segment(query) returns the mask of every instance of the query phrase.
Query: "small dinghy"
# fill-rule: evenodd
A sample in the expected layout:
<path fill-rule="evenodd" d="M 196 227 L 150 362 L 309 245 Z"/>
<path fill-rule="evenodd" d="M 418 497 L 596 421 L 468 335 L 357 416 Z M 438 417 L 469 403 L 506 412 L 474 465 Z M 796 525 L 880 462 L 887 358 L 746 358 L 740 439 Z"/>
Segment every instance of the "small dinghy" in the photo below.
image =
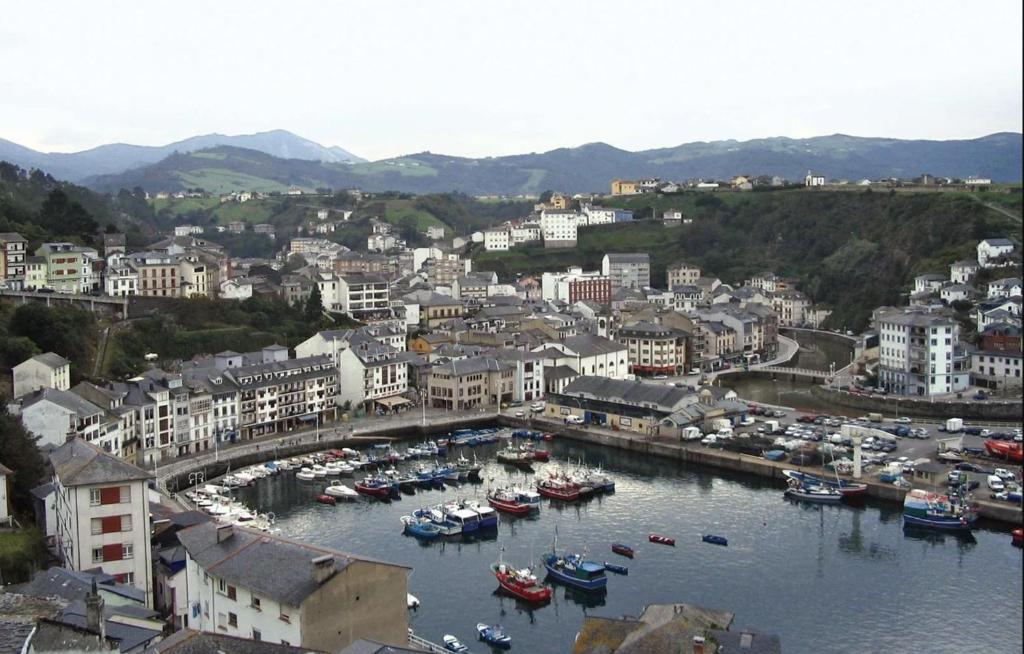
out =
<path fill-rule="evenodd" d="M 492 646 L 504 649 L 511 648 L 511 637 L 505 633 L 501 625 L 497 625 L 489 626 L 482 623 L 478 623 L 477 628 L 479 639 Z"/>
<path fill-rule="evenodd" d="M 443 644 L 446 651 L 461 653 L 470 651 L 468 647 L 460 642 L 455 636 L 446 633 L 443 637 Z"/>
<path fill-rule="evenodd" d="M 649 541 L 653 543 L 664 544 L 664 545 L 675 546 L 675 539 L 667 536 L 655 534 L 649 534 Z"/>
<path fill-rule="evenodd" d="M 628 567 L 608 562 L 604 562 L 603 564 L 606 570 L 618 574 L 624 575 L 628 575 Z"/>
<path fill-rule="evenodd" d="M 728 540 L 724 537 L 716 535 L 708 534 L 702 535 L 702 541 L 706 543 L 724 546 L 728 546 Z"/>
<path fill-rule="evenodd" d="M 318 503 L 332 505 L 336 504 L 336 498 L 325 494 L 321 494 L 316 497 L 316 500 Z"/>
<path fill-rule="evenodd" d="M 611 550 L 615 553 L 629 558 L 634 558 L 634 549 L 626 545 L 617 543 L 613 543 L 611 546 Z"/>

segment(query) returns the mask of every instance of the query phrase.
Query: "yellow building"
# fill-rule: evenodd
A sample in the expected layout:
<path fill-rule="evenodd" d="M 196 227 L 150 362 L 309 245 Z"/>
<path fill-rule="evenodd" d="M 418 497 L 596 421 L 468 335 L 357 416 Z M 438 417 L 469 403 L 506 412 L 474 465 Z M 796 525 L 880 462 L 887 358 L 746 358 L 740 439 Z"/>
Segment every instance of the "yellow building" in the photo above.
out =
<path fill-rule="evenodd" d="M 641 193 L 641 192 L 638 182 L 634 181 L 616 179 L 611 182 L 611 195 L 632 195 Z"/>
<path fill-rule="evenodd" d="M 559 193 L 553 193 L 549 203 L 550 208 L 558 210 L 568 210 L 571 205 L 571 198 L 567 195 Z"/>

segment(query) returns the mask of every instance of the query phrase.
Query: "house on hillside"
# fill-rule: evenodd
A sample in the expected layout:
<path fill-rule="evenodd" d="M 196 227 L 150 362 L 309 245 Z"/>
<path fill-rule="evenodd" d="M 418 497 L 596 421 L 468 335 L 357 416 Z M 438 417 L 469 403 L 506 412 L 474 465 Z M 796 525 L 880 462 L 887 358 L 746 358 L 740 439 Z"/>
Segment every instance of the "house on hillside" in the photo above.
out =
<path fill-rule="evenodd" d="M 823 187 L 825 184 L 825 177 L 822 175 L 809 170 L 805 178 L 805 187 L 811 188 L 818 187 Z"/>

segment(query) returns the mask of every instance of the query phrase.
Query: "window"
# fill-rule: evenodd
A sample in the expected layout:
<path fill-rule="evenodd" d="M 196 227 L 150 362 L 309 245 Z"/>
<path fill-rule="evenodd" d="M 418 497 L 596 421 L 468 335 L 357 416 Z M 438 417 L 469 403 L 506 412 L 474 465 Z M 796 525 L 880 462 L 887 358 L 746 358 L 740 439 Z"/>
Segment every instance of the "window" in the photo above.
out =
<path fill-rule="evenodd" d="M 228 585 L 226 594 L 228 598 L 232 600 L 236 600 L 236 589 L 233 585 Z"/>
<path fill-rule="evenodd" d="M 232 627 L 238 627 L 237 615 L 233 613 L 229 612 L 228 615 L 228 625 Z"/>
<path fill-rule="evenodd" d="M 132 559 L 134 555 L 133 552 L 133 544 L 124 544 L 122 547 L 122 559 Z"/>
<path fill-rule="evenodd" d="M 260 630 L 253 628 L 252 631 L 252 640 L 257 641 L 261 641 L 262 639 L 262 635 L 260 631 Z"/>
<path fill-rule="evenodd" d="M 290 624 L 290 615 L 286 612 L 282 606 L 279 615 L 279 619 L 284 622 Z"/>
<path fill-rule="evenodd" d="M 92 563 L 101 563 L 104 561 L 103 554 L 103 548 L 92 548 Z"/>
<path fill-rule="evenodd" d="M 90 489 L 90 506 L 97 506 L 101 504 L 101 495 L 99 489 Z"/>
<path fill-rule="evenodd" d="M 261 602 L 259 598 L 252 594 L 251 599 L 251 607 L 256 610 L 261 610 Z"/>

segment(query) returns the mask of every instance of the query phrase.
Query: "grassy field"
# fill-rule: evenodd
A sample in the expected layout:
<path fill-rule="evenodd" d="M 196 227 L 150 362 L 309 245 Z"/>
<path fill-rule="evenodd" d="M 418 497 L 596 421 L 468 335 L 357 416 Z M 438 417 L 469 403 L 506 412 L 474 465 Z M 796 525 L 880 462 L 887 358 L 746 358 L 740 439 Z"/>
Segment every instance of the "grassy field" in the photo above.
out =
<path fill-rule="evenodd" d="M 357 174 L 369 175 L 392 172 L 407 176 L 418 177 L 437 176 L 437 170 L 420 162 L 410 159 L 400 159 L 354 164 L 348 170 Z"/>
<path fill-rule="evenodd" d="M 235 221 L 242 221 L 253 224 L 269 222 L 271 217 L 275 215 L 281 208 L 281 201 L 273 197 L 259 200 L 252 200 L 243 203 L 231 202 L 225 202 L 211 212 L 218 224 L 225 224 Z"/>
<path fill-rule="evenodd" d="M 198 210 L 205 210 L 220 204 L 219 199 L 215 198 L 155 198 L 150 200 L 150 204 L 157 213 L 166 208 L 174 215 L 179 215 Z"/>
<path fill-rule="evenodd" d="M 416 220 L 417 228 L 422 231 L 426 230 L 429 226 L 440 226 L 450 230 L 450 228 L 432 214 L 428 212 L 415 208 L 412 200 L 387 200 L 384 218 L 387 222 L 398 225 L 406 218 L 411 217 Z"/>
<path fill-rule="evenodd" d="M 215 168 L 203 168 L 176 173 L 186 187 L 200 187 L 213 194 L 227 193 L 239 189 L 268 193 L 273 191 L 284 192 L 288 191 L 288 185 L 279 182 L 225 169 Z M 310 192 L 314 189 L 302 189 Z"/>

